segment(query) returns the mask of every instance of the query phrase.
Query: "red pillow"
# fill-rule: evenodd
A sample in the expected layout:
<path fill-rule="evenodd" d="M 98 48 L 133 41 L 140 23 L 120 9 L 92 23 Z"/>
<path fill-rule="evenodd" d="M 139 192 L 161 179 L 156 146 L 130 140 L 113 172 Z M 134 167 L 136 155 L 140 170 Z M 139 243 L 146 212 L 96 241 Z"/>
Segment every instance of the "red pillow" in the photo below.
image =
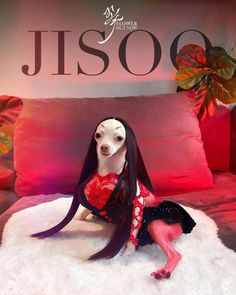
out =
<path fill-rule="evenodd" d="M 24 108 L 16 124 L 14 148 L 15 165 L 17 176 L 15 188 L 17 193 L 22 196 L 29 195 L 57 193 L 68 193 L 74 191 L 84 157 L 87 152 L 89 142 L 95 127 L 101 119 L 112 116 L 120 117 L 128 121 L 134 130 L 148 170 L 155 188 L 159 194 L 169 194 L 191 190 L 210 188 L 212 184 L 212 176 L 207 164 L 203 147 L 198 121 L 194 113 L 194 103 L 185 91 L 177 94 L 116 98 L 64 99 L 60 98 L 46 99 L 23 99 Z"/>
<path fill-rule="evenodd" d="M 229 108 L 223 105 L 219 105 L 215 114 L 207 120 L 199 122 L 203 141 L 204 145 L 204 149 L 206 154 L 206 158 L 210 169 L 217 171 L 229 171 L 230 153 L 230 112 Z"/>
<path fill-rule="evenodd" d="M 236 174 L 236 106 L 234 106 L 231 112 L 231 138 L 230 155 L 230 171 L 235 174 Z"/>

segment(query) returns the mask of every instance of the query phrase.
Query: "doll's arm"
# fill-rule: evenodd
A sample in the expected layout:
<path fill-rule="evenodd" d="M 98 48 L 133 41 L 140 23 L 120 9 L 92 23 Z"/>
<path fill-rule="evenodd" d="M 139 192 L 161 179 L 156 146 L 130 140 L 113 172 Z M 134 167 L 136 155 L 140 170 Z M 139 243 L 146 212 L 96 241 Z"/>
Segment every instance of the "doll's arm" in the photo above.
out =
<path fill-rule="evenodd" d="M 135 246 L 138 246 L 137 237 L 139 229 L 141 226 L 142 219 L 144 206 L 144 200 L 141 194 L 139 185 L 137 183 L 137 195 L 134 200 L 133 203 L 132 221 L 130 233 L 130 236 L 127 243 L 126 248 L 123 254 L 128 256 L 131 255 L 135 252 Z"/>
<path fill-rule="evenodd" d="M 133 203 L 134 207 L 133 208 L 132 219 L 132 223 L 131 227 L 130 234 L 126 247 L 126 248 L 123 254 L 127 256 L 128 256 L 132 255 L 135 251 L 136 247 L 138 244 L 137 237 L 139 229 L 141 226 L 143 212 L 144 204 L 143 197 L 139 196 L 137 197 L 136 197 Z"/>
<path fill-rule="evenodd" d="M 138 244 L 137 239 L 138 232 L 141 226 L 143 214 L 144 204 L 144 200 L 142 196 L 141 195 L 137 195 L 133 202 L 133 204 L 132 223 L 130 232 L 130 236 L 128 242 L 130 242 L 135 246 L 139 245 Z"/>

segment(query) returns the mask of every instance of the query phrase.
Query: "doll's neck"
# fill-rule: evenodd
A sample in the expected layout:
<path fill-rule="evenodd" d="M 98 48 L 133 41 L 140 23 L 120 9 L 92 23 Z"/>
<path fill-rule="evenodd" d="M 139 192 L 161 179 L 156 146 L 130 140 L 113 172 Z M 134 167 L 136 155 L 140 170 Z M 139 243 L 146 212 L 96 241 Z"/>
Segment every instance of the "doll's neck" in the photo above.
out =
<path fill-rule="evenodd" d="M 124 167 L 126 161 L 125 156 L 126 152 L 125 150 L 117 153 L 110 157 L 104 157 L 98 154 L 98 174 L 102 176 L 106 175 L 110 173 L 115 173 L 119 175 L 122 171 Z"/>

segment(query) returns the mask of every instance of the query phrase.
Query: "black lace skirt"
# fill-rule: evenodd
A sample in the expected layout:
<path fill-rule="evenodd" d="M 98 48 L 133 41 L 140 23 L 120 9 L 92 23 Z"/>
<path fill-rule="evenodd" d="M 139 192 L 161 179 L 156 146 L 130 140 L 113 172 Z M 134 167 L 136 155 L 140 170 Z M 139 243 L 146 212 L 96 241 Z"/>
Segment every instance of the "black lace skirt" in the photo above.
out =
<path fill-rule="evenodd" d="M 149 223 L 155 220 L 162 220 L 169 224 L 173 224 L 180 223 L 184 234 L 186 234 L 191 232 L 193 228 L 196 224 L 195 222 L 185 209 L 179 205 L 173 202 L 169 201 L 164 201 L 156 207 L 145 207 L 143 213 L 142 225 L 139 230 L 137 238 L 139 246 L 143 246 L 148 244 L 152 244 L 154 242 L 147 229 Z"/>

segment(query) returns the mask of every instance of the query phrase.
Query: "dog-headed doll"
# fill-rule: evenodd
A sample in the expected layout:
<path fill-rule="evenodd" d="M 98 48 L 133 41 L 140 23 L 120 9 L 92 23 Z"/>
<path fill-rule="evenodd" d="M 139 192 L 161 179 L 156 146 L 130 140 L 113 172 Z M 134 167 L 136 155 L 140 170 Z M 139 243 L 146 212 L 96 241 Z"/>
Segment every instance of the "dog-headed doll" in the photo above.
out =
<path fill-rule="evenodd" d="M 133 131 L 127 122 L 119 118 L 106 118 L 98 124 L 93 135 L 84 163 L 69 212 L 59 224 L 48 230 L 32 235 L 34 237 L 44 238 L 53 235 L 59 231 L 72 220 L 81 204 L 85 208 L 79 212 L 77 219 L 84 220 L 90 213 L 102 219 L 115 224 L 114 230 L 108 243 L 104 248 L 89 258 L 92 260 L 106 258 L 111 258 L 118 254 L 123 247 L 125 249 L 123 254 L 131 256 L 139 246 L 144 246 L 148 244 L 157 243 L 163 250 L 167 256 L 167 263 L 160 269 L 156 270 L 151 274 L 154 278 L 159 279 L 169 278 L 182 256 L 173 248 L 172 241 L 176 239 L 183 233 L 190 233 L 195 225 L 194 221 L 188 213 L 179 205 L 170 201 L 166 201 L 154 194 L 153 188 L 146 169 Z"/>

